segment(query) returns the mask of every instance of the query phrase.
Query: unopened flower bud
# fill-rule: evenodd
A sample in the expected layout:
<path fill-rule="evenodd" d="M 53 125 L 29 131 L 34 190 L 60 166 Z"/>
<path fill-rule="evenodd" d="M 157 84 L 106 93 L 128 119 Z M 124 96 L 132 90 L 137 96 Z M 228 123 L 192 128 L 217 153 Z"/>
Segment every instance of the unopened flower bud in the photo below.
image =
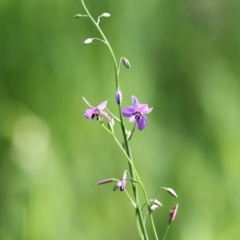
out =
<path fill-rule="evenodd" d="M 149 200 L 153 202 L 150 208 L 150 209 L 152 212 L 155 211 L 160 205 L 162 208 L 162 204 L 156 199 L 152 200 L 154 199 L 151 199 Z"/>
<path fill-rule="evenodd" d="M 152 212 L 156 210 L 159 206 L 160 205 L 154 204 L 153 205 L 152 204 L 150 208 L 151 212 Z"/>
<path fill-rule="evenodd" d="M 87 45 L 88 44 L 92 43 L 93 39 L 91 38 L 89 38 L 85 40 L 83 44 Z"/>
<path fill-rule="evenodd" d="M 153 200 L 154 199 L 150 199 L 150 201 L 154 202 L 152 203 L 162 207 L 162 203 L 161 203 L 156 199 Z"/>
<path fill-rule="evenodd" d="M 121 181 L 120 181 L 116 183 L 113 189 L 113 191 L 115 191 L 119 188 L 121 187 L 122 183 Z"/>
<path fill-rule="evenodd" d="M 164 188 L 169 194 L 176 198 L 178 198 L 177 194 L 176 193 L 173 189 L 169 188 Z"/>
<path fill-rule="evenodd" d="M 125 170 L 122 176 L 121 181 L 120 191 L 123 191 L 126 187 L 126 181 L 127 183 L 126 179 L 127 181 L 127 175 Z"/>
<path fill-rule="evenodd" d="M 176 204 L 172 209 L 170 212 L 169 219 L 169 223 L 173 222 L 176 216 L 178 209 L 178 204 Z"/>
<path fill-rule="evenodd" d="M 97 183 L 99 185 L 101 185 L 109 183 L 113 181 L 113 179 L 109 178 L 111 179 L 106 179 L 102 180 Z"/>
<path fill-rule="evenodd" d="M 85 17 L 89 17 L 87 15 L 77 14 L 73 16 L 73 18 L 78 19 Z"/>
<path fill-rule="evenodd" d="M 127 59 L 123 57 L 122 59 L 123 63 L 125 66 L 125 67 L 129 69 L 130 67 L 130 63 Z"/>
<path fill-rule="evenodd" d="M 115 95 L 117 104 L 120 105 L 122 102 L 122 93 L 118 90 Z"/>
<path fill-rule="evenodd" d="M 109 17 L 112 16 L 108 13 L 104 13 L 99 17 Z"/>

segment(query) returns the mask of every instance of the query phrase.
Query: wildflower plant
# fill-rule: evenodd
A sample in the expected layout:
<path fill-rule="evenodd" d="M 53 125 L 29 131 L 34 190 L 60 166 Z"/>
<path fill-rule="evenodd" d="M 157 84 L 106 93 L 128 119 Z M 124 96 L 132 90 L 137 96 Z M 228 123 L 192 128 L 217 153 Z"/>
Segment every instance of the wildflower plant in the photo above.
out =
<path fill-rule="evenodd" d="M 101 18 L 110 18 L 110 13 L 103 13 L 95 20 L 88 10 L 83 0 L 81 2 L 86 14 L 77 14 L 73 17 L 76 19 L 89 18 L 99 33 L 102 38 L 88 38 L 82 43 L 85 45 L 91 44 L 95 41 L 99 41 L 105 45 L 109 51 L 112 58 L 115 72 L 115 100 L 118 111 L 119 117 L 112 114 L 107 108 L 108 100 L 104 101 L 94 108 L 83 96 L 84 101 L 89 107 L 84 113 L 85 118 L 99 121 L 101 126 L 105 129 L 107 133 L 111 135 L 123 153 L 123 157 L 126 158 L 128 165 L 128 170 L 124 170 L 120 179 L 114 178 L 109 178 L 99 181 L 98 185 L 108 184 L 114 182 L 113 192 L 118 190 L 126 194 L 133 206 L 136 218 L 136 224 L 139 234 L 141 240 L 149 240 L 149 230 L 146 226 L 146 221 L 149 216 L 150 220 L 151 226 L 155 240 L 159 240 L 153 217 L 153 213 L 161 207 L 162 207 L 162 203 L 156 198 L 159 191 L 164 189 L 171 196 L 177 198 L 177 195 L 173 189 L 164 187 L 158 188 L 153 199 L 149 198 L 143 183 L 137 170 L 134 164 L 132 154 L 130 148 L 130 141 L 134 133 L 136 126 L 138 130 L 143 131 L 148 125 L 148 121 L 146 115 L 152 112 L 153 108 L 149 107 L 148 104 L 143 104 L 139 103 L 138 98 L 133 95 L 131 96 L 132 106 L 122 107 L 122 99 L 123 95 L 120 89 L 119 74 L 120 76 L 120 67 L 122 63 L 128 70 L 130 67 L 130 63 L 128 59 L 124 57 L 121 57 L 118 63 L 113 50 L 107 38 L 100 27 Z M 165 239 L 170 225 L 175 218 L 178 209 L 178 205 L 176 205 L 170 212 L 167 228 L 163 237 Z M 122 136 L 122 143 L 114 133 L 114 129 L 117 125 L 121 128 Z M 128 118 L 130 122 L 134 123 L 132 131 L 127 130 L 124 121 L 124 117 Z M 129 194 L 127 190 L 127 183 L 131 186 L 132 194 Z M 140 191 L 145 200 L 141 204 L 139 197 Z"/>

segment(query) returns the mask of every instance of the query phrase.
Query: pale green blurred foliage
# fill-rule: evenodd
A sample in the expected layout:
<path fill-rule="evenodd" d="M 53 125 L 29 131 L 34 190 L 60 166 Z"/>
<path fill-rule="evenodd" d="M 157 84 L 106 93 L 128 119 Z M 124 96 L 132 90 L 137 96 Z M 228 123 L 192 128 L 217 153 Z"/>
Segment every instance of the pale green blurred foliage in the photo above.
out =
<path fill-rule="evenodd" d="M 73 20 L 74 14 L 83 13 L 80 1 L 21 1 L 1 0 L 0 5 L 0 179 L 0 239 L 7 240 L 78 239 L 82 240 L 103 239 L 138 239 L 133 209 L 123 192 L 112 192 L 112 185 L 96 186 L 97 181 L 111 177 L 119 178 L 127 166 L 126 159 L 108 134 L 95 122 L 84 119 L 83 112 L 87 107 L 80 97 L 84 96 L 94 106 L 105 100 L 109 100 L 109 107 L 116 115 L 114 73 L 110 56 L 104 44 L 82 45 L 83 41 L 90 37 L 100 37 L 88 19 Z M 221 1 L 98 1 L 85 1 L 94 17 L 108 11 L 112 17 L 101 20 L 101 25 L 118 57 L 125 56 L 131 62 L 131 69 L 122 68 L 120 80 L 123 94 L 123 106 L 129 105 L 131 94 L 136 95 L 141 103 L 148 103 L 155 110 L 148 115 L 149 125 L 143 132 L 136 131 L 132 140 L 132 150 L 135 163 L 150 198 L 154 196 L 155 190 L 161 186 L 172 187 L 180 198 L 176 200 L 162 191 L 157 198 L 163 203 L 163 207 L 154 212 L 158 232 L 161 240 L 167 223 L 169 211 L 175 204 L 179 203 L 178 213 L 166 239 L 199 240 L 211 240 L 240 239 L 239 176 L 240 144 L 240 2 L 236 0 Z"/>

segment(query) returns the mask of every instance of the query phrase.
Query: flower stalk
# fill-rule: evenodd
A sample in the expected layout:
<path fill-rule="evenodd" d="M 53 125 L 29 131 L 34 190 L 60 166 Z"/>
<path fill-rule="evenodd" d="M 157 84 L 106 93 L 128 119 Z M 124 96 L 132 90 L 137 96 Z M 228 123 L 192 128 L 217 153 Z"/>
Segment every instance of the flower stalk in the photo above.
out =
<path fill-rule="evenodd" d="M 113 60 L 115 72 L 116 91 L 118 91 L 119 87 L 119 74 L 118 67 L 115 55 L 107 39 L 101 29 L 99 25 L 93 18 L 89 12 L 83 0 L 81 0 L 82 5 L 86 13 L 97 29 L 101 35 L 104 40 L 105 43 L 109 50 Z M 140 207 L 139 199 L 138 194 L 137 184 L 133 183 L 132 186 L 135 201 L 136 205 L 136 215 L 137 215 L 141 230 L 145 240 L 148 240 L 148 237 L 145 225 L 144 224 L 142 213 Z M 122 112 L 120 104 L 119 103 L 118 107 L 122 132 L 128 158 L 132 161 L 132 157 L 130 147 L 127 138 L 126 134 L 126 130 L 121 112 Z M 131 177 L 132 178 L 134 179 L 135 177 L 134 173 L 132 169 L 132 166 L 129 162 L 129 169 Z"/>
<path fill-rule="evenodd" d="M 160 189 L 165 189 L 171 196 L 177 197 L 176 193 L 172 189 L 163 187 L 157 190 L 154 199 L 150 200 L 148 198 L 145 188 L 134 165 L 129 142 L 132 137 L 135 130 L 135 126 L 141 131 L 147 127 L 148 123 L 147 117 L 145 115 L 151 112 L 153 108 L 149 108 L 147 104 L 140 104 L 138 100 L 135 96 L 132 96 L 132 106 L 129 106 L 122 109 L 121 105 L 122 101 L 122 95 L 119 82 L 120 69 L 121 63 L 128 69 L 130 68 L 130 64 L 129 60 L 122 56 L 118 65 L 115 55 L 108 40 L 100 27 L 100 19 L 110 17 L 110 13 L 104 13 L 98 17 L 96 22 L 89 12 L 83 0 L 81 0 L 82 5 L 87 15 L 76 14 L 74 18 L 90 17 L 89 18 L 97 29 L 103 39 L 95 38 L 89 38 L 84 41 L 85 45 L 91 44 L 95 40 L 102 42 L 107 46 L 113 61 L 115 77 L 115 98 L 118 108 L 119 118 L 113 115 L 107 108 L 107 101 L 105 101 L 95 107 L 93 106 L 84 98 L 83 99 L 90 108 L 85 111 L 84 116 L 88 119 L 99 120 L 103 128 L 110 134 L 111 134 L 117 144 L 123 152 L 128 162 L 129 172 L 133 194 L 133 198 L 132 199 L 126 189 L 127 177 L 127 170 L 125 170 L 121 178 L 121 181 L 113 178 L 109 178 L 101 181 L 97 184 L 100 185 L 107 184 L 113 181 L 117 181 L 113 189 L 114 191 L 118 189 L 125 192 L 130 200 L 135 209 L 135 213 L 137 225 L 141 239 L 145 240 L 149 239 L 145 224 L 146 216 L 149 215 L 155 239 L 158 240 L 157 234 L 152 214 L 156 210 L 161 206 L 161 203 L 157 200 L 155 198 Z M 121 144 L 114 133 L 114 119 L 120 124 L 123 140 L 123 144 Z M 141 189 L 145 200 L 144 206 L 147 206 L 147 211 L 144 219 L 139 199 L 138 185 Z M 134 126 L 132 131 L 127 131 L 124 122 L 123 117 L 127 117 L 130 122 L 135 122 Z M 177 211 L 173 210 L 172 214 L 171 223 L 174 219 Z M 106 128 L 103 119 L 107 119 L 108 123 Z"/>

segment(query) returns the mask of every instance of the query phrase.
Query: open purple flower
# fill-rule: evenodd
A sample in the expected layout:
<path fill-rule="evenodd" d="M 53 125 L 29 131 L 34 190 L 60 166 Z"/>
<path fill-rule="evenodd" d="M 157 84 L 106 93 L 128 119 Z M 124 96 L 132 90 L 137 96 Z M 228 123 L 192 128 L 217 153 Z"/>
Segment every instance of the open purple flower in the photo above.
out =
<path fill-rule="evenodd" d="M 83 96 L 83 99 L 85 102 L 90 108 L 85 111 L 84 116 L 89 119 L 92 118 L 90 119 L 102 120 L 101 115 L 103 115 L 109 119 L 110 119 L 110 117 L 106 111 L 104 109 L 106 108 L 107 104 L 107 100 L 103 102 L 96 107 L 93 107 Z"/>
<path fill-rule="evenodd" d="M 149 108 L 147 104 L 140 104 L 135 96 L 132 96 L 132 102 L 133 106 L 129 106 L 122 109 L 122 113 L 124 117 L 128 117 L 130 122 L 133 122 L 135 119 L 138 129 L 141 130 L 145 129 L 148 124 L 147 118 L 146 118 L 145 114 L 147 114 L 151 112 L 153 108 Z"/>

